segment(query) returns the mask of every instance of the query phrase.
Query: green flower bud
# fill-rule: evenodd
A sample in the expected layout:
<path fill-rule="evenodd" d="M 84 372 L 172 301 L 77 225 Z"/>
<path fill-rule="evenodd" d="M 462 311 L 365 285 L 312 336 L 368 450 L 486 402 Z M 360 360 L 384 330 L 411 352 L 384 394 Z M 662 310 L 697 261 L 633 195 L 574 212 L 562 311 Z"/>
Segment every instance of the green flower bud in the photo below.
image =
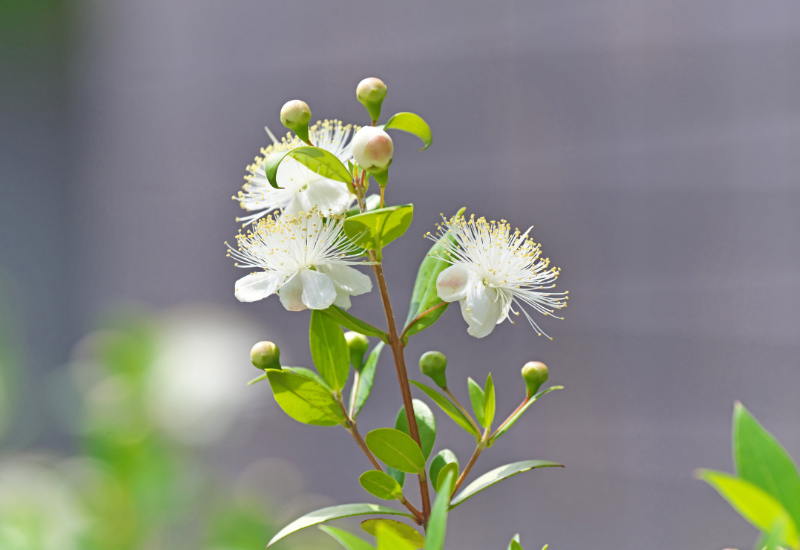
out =
<path fill-rule="evenodd" d="M 257 368 L 262 370 L 271 369 L 281 369 L 280 360 L 280 351 L 277 345 L 272 342 L 266 341 L 262 341 L 254 345 L 250 353 L 251 363 Z"/>
<path fill-rule="evenodd" d="M 362 127 L 355 135 L 352 140 L 352 154 L 357 163 L 363 168 L 373 173 L 382 172 L 388 168 L 392 161 L 393 153 L 393 143 L 391 137 L 384 131 L 375 127 Z"/>
<path fill-rule="evenodd" d="M 298 137 L 305 142 L 309 141 L 308 125 L 311 118 L 311 112 L 309 106 L 304 102 L 300 100 L 291 100 L 282 107 L 280 113 L 280 119 L 282 124 L 286 127 L 295 132 Z"/>
<path fill-rule="evenodd" d="M 432 379 L 441 389 L 447 386 L 445 371 L 447 364 L 447 358 L 441 353 L 437 351 L 429 351 L 422 355 L 419 362 L 421 372 Z"/>
<path fill-rule="evenodd" d="M 541 386 L 548 380 L 549 375 L 547 366 L 543 363 L 536 361 L 531 361 L 524 365 L 521 372 L 527 388 L 527 395 L 530 397 L 536 394 Z"/>
<path fill-rule="evenodd" d="M 373 122 L 377 122 L 380 116 L 382 102 L 387 94 L 387 88 L 383 81 L 377 78 L 372 77 L 362 80 L 357 87 L 357 100 L 364 105 L 368 111 Z"/>
<path fill-rule="evenodd" d="M 367 337 L 359 333 L 352 331 L 347 331 L 345 335 L 350 355 L 350 362 L 356 371 L 360 372 L 364 363 L 364 357 L 368 349 L 369 341 Z"/>

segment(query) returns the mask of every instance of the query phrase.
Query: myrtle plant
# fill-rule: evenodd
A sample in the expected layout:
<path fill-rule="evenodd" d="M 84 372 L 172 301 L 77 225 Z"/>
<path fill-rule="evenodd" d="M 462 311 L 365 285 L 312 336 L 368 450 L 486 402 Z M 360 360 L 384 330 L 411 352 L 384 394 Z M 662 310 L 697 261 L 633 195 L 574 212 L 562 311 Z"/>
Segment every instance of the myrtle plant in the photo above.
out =
<path fill-rule="evenodd" d="M 464 485 L 482 453 L 493 446 L 540 397 L 561 387 L 541 388 L 549 377 L 546 365 L 532 360 L 521 369 L 526 391 L 517 408 L 497 424 L 498 400 L 491 372 L 482 385 L 469 378 L 466 385 L 472 413 L 460 402 L 446 380 L 447 357 L 440 351 L 428 351 L 418 360 L 421 372 L 432 380 L 433 386 L 409 380 L 404 352 L 410 338 L 433 325 L 453 302 L 458 302 L 470 335 L 483 339 L 507 319 L 522 314 L 539 336 L 545 334 L 526 307 L 548 317 L 567 305 L 568 294 L 554 291 L 560 271 L 552 266 L 528 231 L 513 230 L 508 222 L 465 216 L 463 208 L 425 235 L 433 244 L 419 267 L 405 324 L 397 324 L 382 264 L 386 247 L 406 232 L 413 218 L 414 204 L 392 205 L 386 191 L 395 148 L 389 132 L 402 131 L 418 137 L 426 150 L 432 143 L 431 128 L 421 116 L 401 111 L 379 124 L 387 86 L 378 78 L 367 78 L 357 86 L 356 95 L 368 112 L 370 124 L 360 127 L 329 119 L 311 126 L 311 110 L 303 100 L 288 101 L 280 111 L 280 122 L 291 131 L 279 141 L 266 129 L 272 141 L 247 169 L 244 187 L 234 198 L 249 213 L 238 220 L 244 224 L 228 253 L 239 267 L 255 270 L 235 283 L 235 297 L 247 303 L 276 294 L 287 311 L 310 310 L 309 345 L 315 369 L 281 365 L 279 347 L 273 342 L 259 342 L 250 350 L 253 364 L 265 372 L 250 384 L 267 379 L 278 404 L 286 414 L 300 423 L 345 428 L 372 467 L 357 480 L 366 492 L 377 499 L 397 502 L 398 508 L 369 503 L 339 505 L 311 512 L 286 526 L 270 541 L 269 546 L 300 530 L 316 525 L 349 550 L 375 549 L 374 545 L 349 532 L 324 524 L 348 516 L 372 516 L 361 524 L 363 531 L 375 537 L 378 550 L 417 548 L 442 550 L 448 513 L 486 488 L 512 476 L 539 468 L 562 466 L 552 461 L 528 460 L 499 467 Z M 402 402 L 394 426 L 374 429 L 362 437 L 357 422 L 370 395 L 380 355 L 386 346 L 391 348 Z M 475 449 L 465 466 L 449 448 L 436 452 L 436 421 L 430 406 L 412 396 L 412 385 L 475 441 Z M 387 325 L 381 329 L 348 313 L 352 298 L 372 291 L 373 279 L 355 267 L 364 265 L 373 271 Z M 420 502 L 414 504 L 404 490 L 407 475 L 417 476 Z M 520 550 L 519 537 L 514 537 L 508 548 Z M 367 194 L 372 181 L 379 187 L 379 193 Z"/>

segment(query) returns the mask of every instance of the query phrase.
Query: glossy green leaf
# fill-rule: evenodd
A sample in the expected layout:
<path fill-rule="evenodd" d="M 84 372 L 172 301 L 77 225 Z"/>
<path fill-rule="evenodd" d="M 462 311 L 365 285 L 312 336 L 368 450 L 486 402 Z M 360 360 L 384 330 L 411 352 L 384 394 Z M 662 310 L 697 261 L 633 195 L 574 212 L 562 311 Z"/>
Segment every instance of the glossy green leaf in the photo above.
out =
<path fill-rule="evenodd" d="M 387 528 L 396 531 L 399 536 L 411 544 L 416 548 L 424 548 L 425 540 L 422 534 L 412 527 L 404 523 L 395 520 L 387 519 L 370 519 L 361 522 L 361 528 L 369 534 L 376 537 L 379 529 Z"/>
<path fill-rule="evenodd" d="M 490 428 L 494 420 L 496 405 L 496 401 L 495 392 L 492 375 L 489 372 L 484 389 L 484 422 L 483 427 Z"/>
<path fill-rule="evenodd" d="M 291 523 L 279 531 L 269 542 L 268 547 L 273 545 L 287 536 L 303 529 L 345 517 L 368 515 L 388 515 L 403 516 L 413 518 L 410 514 L 398 511 L 387 507 L 374 504 L 361 503 L 359 504 L 353 504 L 339 505 L 325 508 L 312 512 L 301 517 Z"/>
<path fill-rule="evenodd" d="M 383 125 L 378 127 L 384 130 L 394 129 L 404 131 L 412 134 L 418 137 L 422 140 L 424 145 L 421 151 L 426 149 L 432 144 L 432 135 L 431 130 L 426 121 L 414 113 L 406 112 L 402 112 L 394 115 Z"/>
<path fill-rule="evenodd" d="M 318 527 L 337 541 L 347 550 L 375 550 L 375 547 L 350 532 L 340 529 L 322 525 Z"/>
<path fill-rule="evenodd" d="M 497 431 L 490 440 L 489 446 L 493 445 L 496 441 L 500 437 L 509 430 L 529 407 L 542 396 L 553 391 L 563 389 L 563 386 L 553 386 L 536 394 L 529 399 L 522 408 L 501 427 Z"/>
<path fill-rule="evenodd" d="M 454 422 L 476 438 L 476 442 L 481 439 L 481 434 L 477 431 L 473 425 L 457 407 L 443 395 L 422 383 L 414 381 L 409 382 L 420 389 L 434 401 Z"/>
<path fill-rule="evenodd" d="M 413 399 L 412 401 L 420 438 L 422 452 L 426 459 L 430 456 L 436 439 L 436 424 L 434 416 L 429 407 L 422 400 Z M 399 411 L 396 417 L 395 428 L 410 436 L 410 430 L 408 424 L 408 420 L 404 405 Z"/>
<path fill-rule="evenodd" d="M 508 546 L 507 550 L 512 550 L 512 545 L 515 541 L 518 545 L 520 542 L 520 536 L 517 532 L 512 538 Z"/>
<path fill-rule="evenodd" d="M 415 546 L 413 545 L 403 537 L 396 530 L 381 524 L 376 527 L 377 550 L 415 550 Z"/>
<path fill-rule="evenodd" d="M 454 463 L 458 466 L 458 460 L 455 454 L 450 449 L 444 449 L 438 453 L 431 462 L 429 469 L 429 478 L 433 487 L 436 488 L 439 474 L 442 468 L 449 463 Z"/>
<path fill-rule="evenodd" d="M 441 470 L 437 478 L 437 483 L 435 486 L 437 493 L 441 492 L 441 487 L 444 482 L 447 478 L 447 476 L 453 474 L 457 480 L 459 473 L 459 468 L 458 464 L 454 462 L 450 462 L 445 465 Z M 456 486 L 452 485 L 452 490 L 454 490 Z"/>
<path fill-rule="evenodd" d="M 308 168 L 313 172 L 327 178 L 349 184 L 352 182 L 352 177 L 347 167 L 334 155 L 325 149 L 309 146 L 302 146 L 286 152 L 276 152 L 267 157 L 264 167 L 268 181 L 273 188 L 281 189 L 277 183 L 277 175 L 280 164 L 287 158 L 292 158 Z"/>
<path fill-rule="evenodd" d="M 349 352 L 345 337 L 338 323 L 320 310 L 313 310 L 311 316 L 309 336 L 311 353 L 314 364 L 322 377 L 334 391 L 340 391 L 345 385 L 350 371 Z"/>
<path fill-rule="evenodd" d="M 780 502 L 789 513 L 796 525 L 800 525 L 800 478 L 796 467 L 790 456 L 775 438 L 765 430 L 741 403 L 737 403 L 734 412 L 733 445 L 738 474 L 743 479 L 755 485 Z"/>
<path fill-rule="evenodd" d="M 468 379 L 468 387 L 470 399 L 476 419 L 481 426 L 486 426 L 484 413 L 485 401 L 485 397 L 483 389 L 470 377 Z"/>
<path fill-rule="evenodd" d="M 380 428 L 367 433 L 365 440 L 367 446 L 377 458 L 389 466 L 407 473 L 420 473 L 425 471 L 425 458 L 419 446 L 410 436 L 398 430 L 390 428 Z"/>
<path fill-rule="evenodd" d="M 401 487 L 405 486 L 404 485 L 405 477 L 405 473 L 401 471 L 391 467 L 387 467 L 387 474 L 396 480 Z"/>
<path fill-rule="evenodd" d="M 439 492 L 432 508 L 427 530 L 427 537 L 425 550 L 443 550 L 447 525 L 447 517 L 449 509 L 448 504 L 456 482 L 456 478 L 452 470 L 444 469 L 439 484 Z"/>
<path fill-rule="evenodd" d="M 364 321 L 350 314 L 346 311 L 336 306 L 332 306 L 324 310 L 319 310 L 320 312 L 333 319 L 343 327 L 367 336 L 380 338 L 385 343 L 389 343 L 388 335 L 383 331 Z"/>
<path fill-rule="evenodd" d="M 534 469 L 546 467 L 563 467 L 563 465 L 553 462 L 538 460 L 528 460 L 502 466 L 482 475 L 471 483 L 458 494 L 451 502 L 451 510 L 476 494 L 501 481 L 521 473 L 529 471 Z"/>
<path fill-rule="evenodd" d="M 347 218 L 344 223 L 344 232 L 356 245 L 366 249 L 375 251 L 377 261 L 381 259 L 380 250 L 392 241 L 401 236 L 408 228 L 413 218 L 413 205 L 408 205 L 388 207 L 357 215 Z"/>
<path fill-rule="evenodd" d="M 381 187 L 384 187 L 388 182 L 388 167 L 381 172 L 372 172 L 370 173 L 372 176 Z"/>
<path fill-rule="evenodd" d="M 764 532 L 772 532 L 777 528 L 781 528 L 780 537 L 781 543 L 796 549 L 800 543 L 796 525 L 789 514 L 779 501 L 755 485 L 743 479 L 726 473 L 707 470 L 702 470 L 698 472 L 700 478 L 704 480 L 717 490 L 722 497 L 748 521 Z"/>
<path fill-rule="evenodd" d="M 329 390 L 320 384 L 304 376 L 285 370 L 271 370 L 266 371 L 276 401 L 283 410 L 292 418 L 302 423 L 321 426 L 345 425 L 346 420 L 344 413 Z"/>
<path fill-rule="evenodd" d="M 316 382 L 324 387 L 332 393 L 332 390 L 324 379 L 317 373 L 310 369 L 302 367 L 285 367 L 285 366 L 281 369 L 303 376 L 312 380 Z"/>
<path fill-rule="evenodd" d="M 367 359 L 361 371 L 358 376 L 358 382 L 353 411 L 353 417 L 356 418 L 366 402 L 371 392 L 377 365 L 381 352 L 386 344 L 379 342 L 373 349 Z"/>
<path fill-rule="evenodd" d="M 383 472 L 378 470 L 373 470 L 363 473 L 359 478 L 359 482 L 366 491 L 377 498 L 385 500 L 399 500 L 402 496 L 402 489 L 395 479 Z"/>

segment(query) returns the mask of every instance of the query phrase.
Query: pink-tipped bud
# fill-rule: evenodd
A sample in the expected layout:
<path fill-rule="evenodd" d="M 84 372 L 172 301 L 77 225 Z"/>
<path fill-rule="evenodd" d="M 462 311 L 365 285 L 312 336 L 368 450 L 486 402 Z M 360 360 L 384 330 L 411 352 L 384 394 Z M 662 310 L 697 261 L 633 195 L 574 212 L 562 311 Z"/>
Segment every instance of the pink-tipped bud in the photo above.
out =
<path fill-rule="evenodd" d="M 371 172 L 382 172 L 388 168 L 392 161 L 393 151 L 393 143 L 391 137 L 385 132 L 375 127 L 363 127 L 354 136 L 352 142 L 352 154 L 357 163 L 363 168 Z"/>

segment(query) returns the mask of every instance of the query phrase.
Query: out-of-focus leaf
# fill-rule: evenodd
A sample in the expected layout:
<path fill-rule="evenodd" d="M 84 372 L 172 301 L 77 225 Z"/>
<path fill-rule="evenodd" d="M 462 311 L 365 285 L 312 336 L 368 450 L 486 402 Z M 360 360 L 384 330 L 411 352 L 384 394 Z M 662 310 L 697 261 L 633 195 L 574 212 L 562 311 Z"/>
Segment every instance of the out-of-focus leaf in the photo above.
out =
<path fill-rule="evenodd" d="M 455 454 L 450 449 L 444 449 L 437 454 L 431 462 L 429 469 L 429 477 L 434 489 L 438 486 L 437 480 L 440 472 L 445 465 L 449 463 L 454 463 L 458 466 L 458 460 Z"/>
<path fill-rule="evenodd" d="M 436 424 L 434 416 L 429 407 L 422 400 L 413 399 L 412 401 L 420 438 L 422 452 L 426 459 L 430 456 L 436 439 Z M 396 418 L 395 427 L 398 430 L 410 436 L 410 430 L 408 424 L 408 420 L 404 405 L 399 411 Z"/>
<path fill-rule="evenodd" d="M 379 342 L 373 349 L 359 374 L 358 381 L 357 392 L 355 398 L 355 404 L 352 417 L 356 418 L 366 402 L 371 392 L 377 365 L 381 352 L 385 345 L 383 342 Z"/>
<path fill-rule="evenodd" d="M 361 522 L 361 528 L 366 532 L 376 537 L 379 529 L 387 528 L 396 531 L 399 536 L 411 544 L 416 548 L 424 548 L 425 540 L 423 536 L 414 528 L 404 523 L 395 520 L 385 519 L 370 519 Z"/>
<path fill-rule="evenodd" d="M 367 492 L 376 497 L 383 500 L 398 500 L 402 498 L 402 489 L 395 479 L 383 472 L 378 470 L 370 470 L 362 474 L 359 478 L 359 483 Z"/>
<path fill-rule="evenodd" d="M 365 441 L 367 446 L 377 458 L 389 466 L 407 473 L 420 473 L 425 471 L 425 458 L 419 446 L 410 436 L 398 430 L 390 428 L 380 428 L 370 431 L 366 436 Z"/>
<path fill-rule="evenodd" d="M 387 467 L 387 474 L 396 480 L 401 487 L 405 486 L 404 485 L 405 477 L 405 473 L 401 471 L 391 467 Z"/>
<path fill-rule="evenodd" d="M 418 137 L 422 140 L 424 145 L 421 151 L 426 149 L 432 144 L 432 133 L 430 128 L 426 121 L 416 114 L 408 112 L 402 112 L 394 115 L 383 125 L 378 127 L 384 130 L 395 129 L 404 131 L 412 134 Z"/>
<path fill-rule="evenodd" d="M 267 375 L 276 401 L 283 410 L 292 418 L 303 423 L 321 426 L 345 425 L 346 418 L 341 408 L 334 398 L 330 391 L 318 383 L 304 376 L 285 370 L 275 370 L 269 369 Z"/>
<path fill-rule="evenodd" d="M 436 490 L 438 494 L 441 490 L 441 486 L 447 478 L 448 475 L 454 475 L 457 479 L 459 474 L 459 469 L 458 464 L 454 462 L 450 462 L 445 465 L 441 470 L 437 478 Z M 452 489 L 456 489 L 453 485 Z M 451 495 L 452 497 L 452 490 Z"/>
<path fill-rule="evenodd" d="M 538 460 L 529 460 L 510 464 L 499 467 L 481 476 L 472 482 L 455 497 L 451 503 L 451 509 L 455 508 L 476 494 L 497 483 L 518 474 L 539 468 L 548 467 L 563 467 L 563 465 L 553 462 Z"/>
<path fill-rule="evenodd" d="M 415 381 L 409 381 L 414 385 L 421 390 L 433 400 L 454 422 L 476 438 L 476 442 L 481 439 L 481 435 L 459 409 L 446 398 L 436 391 L 422 383 Z"/>
<path fill-rule="evenodd" d="M 309 369 L 302 367 L 287 367 L 283 366 L 282 369 L 305 377 L 318 383 L 327 389 L 332 392 L 332 390 L 324 379 L 317 373 Z"/>
<path fill-rule="evenodd" d="M 512 545 L 515 541 L 518 545 L 520 542 L 520 536 L 517 532 L 512 538 L 508 546 L 507 550 L 514 550 L 512 549 Z"/>
<path fill-rule="evenodd" d="M 415 547 L 395 530 L 381 524 L 376 527 L 377 550 L 415 550 Z"/>
<path fill-rule="evenodd" d="M 510 544 L 510 549 L 513 550 L 524 550 L 520 544 L 519 542 L 512 540 Z"/>
<path fill-rule="evenodd" d="M 338 323 L 329 316 L 318 310 L 313 310 L 311 316 L 309 335 L 311 353 L 314 364 L 322 377 L 333 390 L 340 391 L 345 385 L 350 371 L 349 352 L 345 337 Z"/>
<path fill-rule="evenodd" d="M 333 319 L 343 327 L 367 336 L 380 338 L 385 343 L 389 344 L 388 336 L 385 332 L 362 320 L 350 314 L 346 311 L 336 306 L 331 306 L 328 308 L 320 311 Z"/>
<path fill-rule="evenodd" d="M 346 218 L 344 225 L 344 232 L 356 245 L 366 249 L 375 251 L 376 259 L 380 262 L 382 248 L 403 234 L 408 228 L 413 218 L 413 204 L 383 208 Z"/>
<path fill-rule="evenodd" d="M 495 392 L 492 375 L 489 372 L 484 389 L 484 419 L 485 423 L 483 426 L 490 429 L 494 419 L 496 407 L 496 401 Z"/>
<path fill-rule="evenodd" d="M 485 398 L 483 389 L 470 377 L 468 377 L 468 386 L 469 394 L 473 409 L 478 423 L 485 427 L 486 425 L 484 416 Z"/>
<path fill-rule="evenodd" d="M 318 527 L 337 541 L 347 550 L 375 550 L 375 547 L 350 532 L 340 529 L 322 525 Z"/>
<path fill-rule="evenodd" d="M 553 386 L 536 394 L 530 398 L 520 410 L 506 423 L 493 435 L 489 442 L 489 446 L 492 446 L 496 441 L 498 439 L 511 428 L 527 409 L 539 398 L 544 395 L 553 391 L 563 389 L 563 386 Z"/>
<path fill-rule="evenodd" d="M 439 492 L 432 508 L 427 530 L 427 537 L 425 550 L 443 550 L 445 539 L 447 524 L 448 506 L 456 479 L 453 471 L 446 468 L 441 473 L 439 485 Z"/>
<path fill-rule="evenodd" d="M 264 167 L 268 181 L 273 188 L 281 189 L 277 183 L 277 175 L 280 164 L 288 157 L 296 160 L 314 172 L 324 177 L 348 184 L 352 183 L 352 177 L 346 166 L 334 155 L 326 150 L 311 146 L 303 146 L 284 152 L 276 152 L 267 157 Z"/>

